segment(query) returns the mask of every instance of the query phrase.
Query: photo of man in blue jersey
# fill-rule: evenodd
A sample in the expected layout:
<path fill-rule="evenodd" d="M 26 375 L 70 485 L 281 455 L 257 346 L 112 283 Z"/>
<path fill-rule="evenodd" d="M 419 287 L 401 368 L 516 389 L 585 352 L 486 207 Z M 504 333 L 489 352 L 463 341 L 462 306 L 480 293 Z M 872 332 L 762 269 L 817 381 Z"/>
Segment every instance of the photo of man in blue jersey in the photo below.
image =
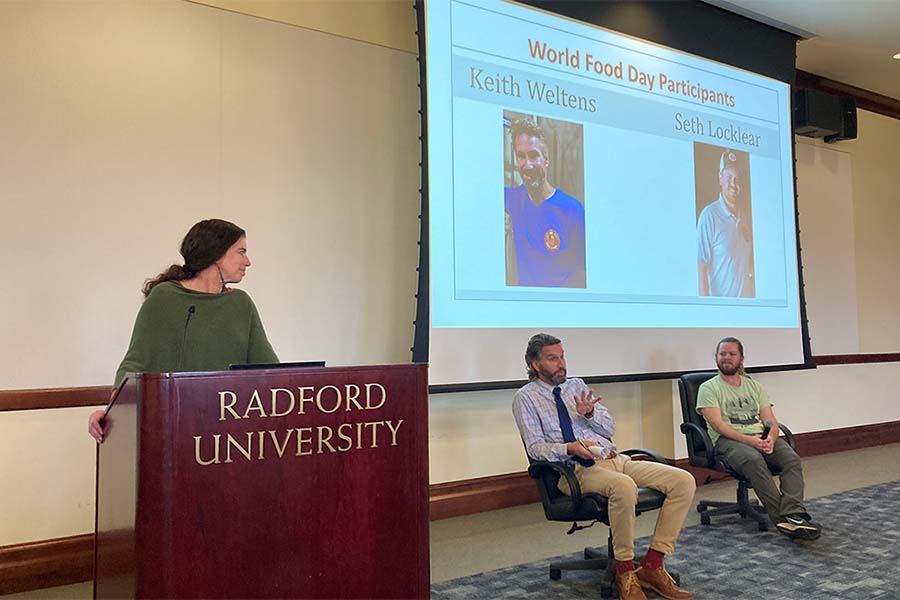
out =
<path fill-rule="evenodd" d="M 508 125 L 515 164 L 515 171 L 521 179 L 521 185 L 504 187 L 506 235 L 506 282 L 508 286 L 522 286 L 584 288 L 586 284 L 585 261 L 585 215 L 583 203 L 551 184 L 549 176 L 551 162 L 544 130 L 528 117 L 514 120 Z"/>
<path fill-rule="evenodd" d="M 752 222 L 749 188 L 749 157 L 747 153 L 731 149 L 724 149 L 695 143 L 695 159 L 699 172 L 701 164 L 709 162 L 701 158 L 715 150 L 718 165 L 717 188 L 713 193 L 718 193 L 718 198 L 709 203 L 709 189 L 713 180 L 707 173 L 702 179 L 698 172 L 697 185 L 698 203 L 703 203 L 697 222 L 697 240 L 699 296 L 755 298 Z"/>

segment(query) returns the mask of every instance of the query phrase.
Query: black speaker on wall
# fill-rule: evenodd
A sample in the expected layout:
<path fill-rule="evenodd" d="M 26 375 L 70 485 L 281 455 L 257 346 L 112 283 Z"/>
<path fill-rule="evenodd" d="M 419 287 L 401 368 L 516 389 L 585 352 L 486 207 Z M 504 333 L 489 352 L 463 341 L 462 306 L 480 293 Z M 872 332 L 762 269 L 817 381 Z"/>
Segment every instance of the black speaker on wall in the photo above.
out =
<path fill-rule="evenodd" d="M 841 128 L 837 133 L 824 137 L 825 143 L 831 143 L 844 140 L 857 139 L 857 117 L 856 102 L 855 98 L 840 96 L 841 118 Z"/>
<path fill-rule="evenodd" d="M 857 134 L 856 103 L 854 98 L 831 95 L 814 89 L 794 89 L 794 132 L 799 135 L 824 138 L 827 143 L 856 138 Z"/>

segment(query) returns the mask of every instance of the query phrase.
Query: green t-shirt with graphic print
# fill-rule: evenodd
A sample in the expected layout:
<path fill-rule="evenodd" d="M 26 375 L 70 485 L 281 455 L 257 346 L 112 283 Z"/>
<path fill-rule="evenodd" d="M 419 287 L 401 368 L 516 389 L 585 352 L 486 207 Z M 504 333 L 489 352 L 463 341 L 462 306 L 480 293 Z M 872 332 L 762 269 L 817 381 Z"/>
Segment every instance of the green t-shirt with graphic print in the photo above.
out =
<path fill-rule="evenodd" d="M 724 421 L 730 425 L 737 431 L 744 434 L 760 434 L 764 428 L 760 415 L 760 410 L 770 405 L 768 394 L 758 382 L 745 376 L 741 376 L 741 382 L 740 386 L 734 386 L 723 380 L 721 376 L 717 376 L 703 383 L 699 388 L 696 409 L 700 414 L 702 408 L 715 407 L 720 409 Z M 714 445 L 720 436 L 711 425 L 707 425 L 711 440 Z"/>

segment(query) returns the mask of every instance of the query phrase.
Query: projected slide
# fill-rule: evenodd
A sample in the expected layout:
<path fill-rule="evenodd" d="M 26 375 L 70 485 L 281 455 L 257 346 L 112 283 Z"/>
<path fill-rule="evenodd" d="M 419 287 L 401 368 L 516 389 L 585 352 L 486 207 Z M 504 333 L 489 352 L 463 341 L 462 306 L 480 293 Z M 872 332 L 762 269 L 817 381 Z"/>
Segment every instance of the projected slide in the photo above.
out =
<path fill-rule="evenodd" d="M 800 330 L 792 160 L 789 86 L 781 82 L 507 2 L 427 1 L 426 25 L 432 329 L 477 328 L 789 328 Z"/>

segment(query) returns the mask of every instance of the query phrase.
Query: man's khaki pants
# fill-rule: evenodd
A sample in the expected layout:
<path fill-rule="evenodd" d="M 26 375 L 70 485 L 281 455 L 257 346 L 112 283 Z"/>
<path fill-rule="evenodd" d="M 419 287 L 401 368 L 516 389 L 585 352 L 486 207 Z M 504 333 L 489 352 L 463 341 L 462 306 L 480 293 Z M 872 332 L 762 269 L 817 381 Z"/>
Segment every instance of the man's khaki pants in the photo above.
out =
<path fill-rule="evenodd" d="M 666 498 L 660 511 L 650 547 L 666 555 L 672 553 L 683 522 L 692 503 L 696 486 L 694 478 L 688 471 L 655 462 L 634 460 L 625 455 L 619 454 L 610 459 L 596 460 L 593 466 L 585 467 L 575 463 L 575 473 L 583 493 L 598 493 L 608 498 L 608 511 L 616 561 L 634 560 L 634 527 L 638 486 L 654 489 L 666 494 Z M 569 495 L 569 486 L 564 477 L 559 480 L 559 488 L 564 494 Z"/>

